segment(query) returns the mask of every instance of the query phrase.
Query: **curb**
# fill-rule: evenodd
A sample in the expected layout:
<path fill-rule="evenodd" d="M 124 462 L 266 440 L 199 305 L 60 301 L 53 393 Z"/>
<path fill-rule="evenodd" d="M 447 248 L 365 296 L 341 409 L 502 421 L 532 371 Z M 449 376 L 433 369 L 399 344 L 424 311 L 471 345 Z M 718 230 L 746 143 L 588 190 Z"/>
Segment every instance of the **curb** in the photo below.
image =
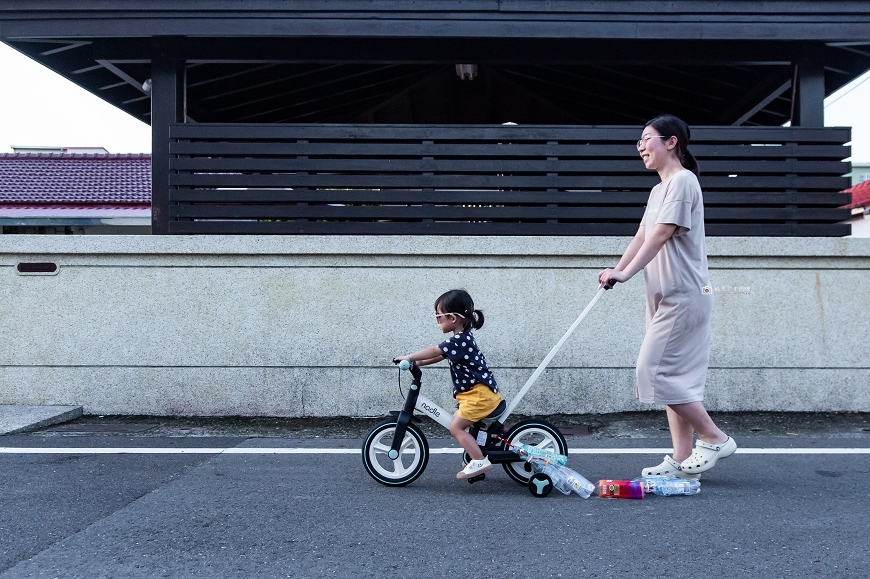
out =
<path fill-rule="evenodd" d="M 83 413 L 83 406 L 69 406 L 55 405 L 49 406 L 27 405 L 0 405 L 0 435 L 24 433 L 71 420 L 81 417 Z"/>

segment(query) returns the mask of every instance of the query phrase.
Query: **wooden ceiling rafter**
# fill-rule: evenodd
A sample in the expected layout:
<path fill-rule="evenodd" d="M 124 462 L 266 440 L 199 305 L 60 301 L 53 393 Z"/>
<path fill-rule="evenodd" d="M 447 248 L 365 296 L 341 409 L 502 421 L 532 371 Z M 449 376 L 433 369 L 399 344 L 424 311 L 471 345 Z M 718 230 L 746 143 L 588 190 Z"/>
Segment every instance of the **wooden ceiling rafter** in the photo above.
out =
<path fill-rule="evenodd" d="M 255 104 L 289 97 L 293 95 L 335 84 L 345 83 L 349 80 L 371 74 L 375 72 L 391 69 L 398 65 L 386 65 L 373 70 L 367 69 L 351 74 L 345 74 L 339 77 L 333 77 L 321 82 L 314 84 L 307 84 L 298 88 L 281 92 L 273 93 L 267 95 L 256 99 L 243 101 L 230 106 L 223 107 L 215 109 L 216 113 L 224 112 Z M 313 71 L 312 74 L 316 74 L 322 71 Z"/>
<path fill-rule="evenodd" d="M 412 78 L 421 74 L 420 72 L 413 72 L 397 77 L 390 78 L 382 81 L 353 86 L 343 91 L 334 91 L 323 97 L 310 98 L 304 101 L 297 101 L 282 107 L 272 109 L 255 114 L 238 118 L 238 122 L 249 122 L 255 118 L 296 108 L 328 99 L 333 99 L 338 96 L 347 95 L 379 86 L 387 84 L 397 84 L 408 78 Z M 303 114 L 294 116 L 294 118 L 300 118 L 307 115 Z M 353 100 L 348 104 L 354 104 Z"/>

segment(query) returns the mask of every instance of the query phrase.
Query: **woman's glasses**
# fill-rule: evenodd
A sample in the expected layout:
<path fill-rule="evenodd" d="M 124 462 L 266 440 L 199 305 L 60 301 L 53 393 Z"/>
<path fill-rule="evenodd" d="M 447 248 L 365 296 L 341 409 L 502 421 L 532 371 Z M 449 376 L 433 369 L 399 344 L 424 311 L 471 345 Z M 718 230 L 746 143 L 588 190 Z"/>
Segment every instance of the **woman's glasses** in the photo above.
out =
<path fill-rule="evenodd" d="M 648 135 L 637 141 L 637 148 L 638 152 L 651 138 L 664 138 L 666 139 L 670 137 L 659 135 Z"/>
<path fill-rule="evenodd" d="M 458 316 L 463 319 L 466 317 L 461 314 L 457 313 L 446 313 L 440 314 L 436 313 L 435 315 L 436 321 L 440 321 L 441 318 L 447 316 Z"/>

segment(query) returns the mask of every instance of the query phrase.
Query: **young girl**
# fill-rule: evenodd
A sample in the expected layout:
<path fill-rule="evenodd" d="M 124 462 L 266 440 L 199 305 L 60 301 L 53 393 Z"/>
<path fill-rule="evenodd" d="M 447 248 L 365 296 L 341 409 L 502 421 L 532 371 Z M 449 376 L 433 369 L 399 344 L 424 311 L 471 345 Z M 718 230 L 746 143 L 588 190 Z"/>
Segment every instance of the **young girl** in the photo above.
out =
<path fill-rule="evenodd" d="M 473 300 L 465 290 L 450 290 L 439 297 L 435 303 L 435 319 L 443 333 L 453 333 L 452 337 L 438 345 L 426 348 L 411 354 L 394 358 L 393 362 L 397 364 L 402 360 L 408 360 L 420 366 L 426 366 L 447 359 L 453 384 L 453 395 L 459 406 L 450 427 L 451 434 L 472 459 L 462 471 L 457 474 L 458 479 L 467 479 L 492 470 L 492 464 L 482 453 L 475 440 L 465 429 L 493 412 L 502 400 L 494 377 L 470 330 L 482 327 L 484 323 L 483 312 L 475 310 Z"/>

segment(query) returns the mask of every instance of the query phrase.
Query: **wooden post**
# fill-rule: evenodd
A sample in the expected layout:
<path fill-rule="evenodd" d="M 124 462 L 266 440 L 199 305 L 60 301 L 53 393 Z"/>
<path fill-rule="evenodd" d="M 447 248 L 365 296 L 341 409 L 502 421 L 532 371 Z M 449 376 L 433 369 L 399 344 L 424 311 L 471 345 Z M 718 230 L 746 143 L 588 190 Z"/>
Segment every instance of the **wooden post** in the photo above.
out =
<path fill-rule="evenodd" d="M 151 96 L 152 158 L 152 234 L 169 234 L 169 208 L 170 204 L 169 185 L 169 132 L 170 124 L 185 121 L 186 95 L 185 62 L 168 59 L 153 59 L 151 65 L 152 83 Z"/>
<path fill-rule="evenodd" d="M 797 73 L 797 89 L 796 93 L 797 101 L 794 112 L 794 126 L 817 127 L 824 127 L 824 106 L 825 88 L 824 65 L 824 47 L 820 45 L 808 45 L 804 50 L 798 64 Z"/>

